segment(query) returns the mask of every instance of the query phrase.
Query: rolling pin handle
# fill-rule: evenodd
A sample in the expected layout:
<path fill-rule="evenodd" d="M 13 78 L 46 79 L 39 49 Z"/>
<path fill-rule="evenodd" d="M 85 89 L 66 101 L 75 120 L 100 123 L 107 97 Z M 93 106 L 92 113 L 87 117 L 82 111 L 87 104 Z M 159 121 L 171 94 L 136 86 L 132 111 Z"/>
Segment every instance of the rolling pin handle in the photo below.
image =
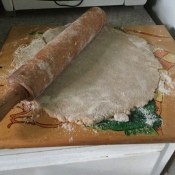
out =
<path fill-rule="evenodd" d="M 10 110 L 12 108 L 18 103 L 22 100 L 27 99 L 29 95 L 27 91 L 20 85 L 16 84 L 12 84 L 2 96 L 0 100 L 0 122 L 3 119 Z"/>

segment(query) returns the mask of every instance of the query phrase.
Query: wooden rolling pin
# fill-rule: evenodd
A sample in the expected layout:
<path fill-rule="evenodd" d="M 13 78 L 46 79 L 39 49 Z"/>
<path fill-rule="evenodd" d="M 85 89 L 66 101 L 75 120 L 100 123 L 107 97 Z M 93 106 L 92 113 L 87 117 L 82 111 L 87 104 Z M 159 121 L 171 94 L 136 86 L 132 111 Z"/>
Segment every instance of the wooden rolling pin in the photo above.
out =
<path fill-rule="evenodd" d="M 32 58 L 27 64 L 23 65 L 11 75 L 8 79 L 9 84 L 9 88 L 6 92 L 0 99 L 0 120 L 2 120 L 12 107 L 13 107 L 22 100 L 27 99 L 32 100 L 41 94 L 45 89 L 65 68 L 69 64 L 71 60 L 77 56 L 79 52 L 83 50 L 87 45 L 97 34 L 101 30 L 104 25 L 106 21 L 106 16 L 105 12 L 101 9 L 97 7 L 94 7 L 90 9 L 80 17 L 54 39 L 51 41 Z"/>

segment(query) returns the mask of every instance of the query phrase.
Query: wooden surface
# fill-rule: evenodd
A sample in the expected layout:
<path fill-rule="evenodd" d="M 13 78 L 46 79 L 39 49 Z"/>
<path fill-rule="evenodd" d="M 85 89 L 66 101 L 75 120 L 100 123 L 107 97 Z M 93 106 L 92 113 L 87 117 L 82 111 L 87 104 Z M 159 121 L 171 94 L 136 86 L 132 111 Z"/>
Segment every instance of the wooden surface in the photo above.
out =
<path fill-rule="evenodd" d="M 57 120 L 49 117 L 43 112 L 41 113 L 37 123 L 33 123 L 29 121 L 23 120 L 23 114 L 13 115 L 21 112 L 21 109 L 14 107 L 0 124 L 0 148 L 36 147 L 49 146 L 74 145 L 85 145 L 108 144 L 142 143 L 156 143 L 163 142 L 163 143 L 175 141 L 175 107 L 174 109 L 175 101 L 175 97 L 171 96 L 163 96 L 163 102 L 161 102 L 161 116 L 163 120 L 162 131 L 157 135 L 145 135 L 129 136 L 125 136 L 124 132 L 104 131 L 99 131 L 74 125 L 71 126 L 71 130 L 64 129 Z M 0 68 L 0 96 L 4 93 L 7 88 L 6 81 L 6 77 L 9 73 L 9 66 L 12 60 L 12 56 L 15 50 L 22 44 L 29 44 L 35 35 L 28 34 L 34 31 L 42 32 L 51 27 L 48 26 L 17 26 L 12 28 L 0 54 L 0 66 L 3 68 Z M 166 29 L 162 26 L 136 26 L 134 27 L 127 27 L 123 29 L 127 30 L 125 32 L 136 34 L 145 38 L 151 43 L 159 46 L 164 49 L 164 55 L 170 53 L 175 53 L 175 42 L 170 36 Z M 171 74 L 174 75 L 174 63 L 170 63 L 162 59 L 162 54 L 159 59 L 167 69 L 167 66 L 171 67 Z M 19 121 L 19 122 L 10 126 L 11 121 L 15 122 L 14 117 L 19 117 L 15 120 Z M 159 40 L 161 40 L 161 44 L 159 45 Z M 175 76 L 172 77 L 175 79 Z"/>

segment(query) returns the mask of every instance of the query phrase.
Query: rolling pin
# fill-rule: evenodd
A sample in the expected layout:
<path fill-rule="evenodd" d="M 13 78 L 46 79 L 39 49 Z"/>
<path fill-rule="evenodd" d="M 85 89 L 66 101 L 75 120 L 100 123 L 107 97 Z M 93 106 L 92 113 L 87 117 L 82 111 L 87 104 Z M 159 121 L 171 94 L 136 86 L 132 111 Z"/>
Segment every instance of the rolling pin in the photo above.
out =
<path fill-rule="evenodd" d="M 106 14 L 102 9 L 97 7 L 93 7 L 86 12 L 75 21 L 72 23 L 62 32 L 46 45 L 29 61 L 24 65 L 23 65 L 12 74 L 8 78 L 8 83 L 9 87 L 4 94 L 0 98 L 0 119 L 1 121 L 10 110 L 12 108 L 18 103 L 23 100 L 27 99 L 28 100 L 32 100 L 40 95 L 48 86 L 65 68 L 69 64 L 73 58 L 75 58 L 100 31 L 106 22 Z"/>

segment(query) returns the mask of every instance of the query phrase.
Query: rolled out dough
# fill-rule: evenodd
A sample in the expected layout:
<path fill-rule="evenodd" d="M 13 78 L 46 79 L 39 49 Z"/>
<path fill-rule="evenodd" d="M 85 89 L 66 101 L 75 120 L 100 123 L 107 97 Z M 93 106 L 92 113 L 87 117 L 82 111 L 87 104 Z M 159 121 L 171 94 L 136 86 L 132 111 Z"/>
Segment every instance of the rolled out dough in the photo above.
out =
<path fill-rule="evenodd" d="M 66 121 L 75 122 L 79 124 L 84 124 L 89 125 L 100 122 L 105 119 L 112 119 L 116 120 L 121 119 L 122 115 L 127 122 L 128 120 L 126 116 L 133 107 L 139 107 L 145 105 L 148 101 L 152 99 L 159 80 L 159 74 L 158 69 L 161 68 L 159 62 L 155 59 L 146 41 L 138 37 L 125 34 L 107 25 L 98 35 L 79 55 L 67 68 L 44 92 L 41 96 L 36 99 L 36 100 L 45 111 L 52 117 L 58 118 L 61 121 Z M 48 31 L 44 36 L 49 35 Z"/>

